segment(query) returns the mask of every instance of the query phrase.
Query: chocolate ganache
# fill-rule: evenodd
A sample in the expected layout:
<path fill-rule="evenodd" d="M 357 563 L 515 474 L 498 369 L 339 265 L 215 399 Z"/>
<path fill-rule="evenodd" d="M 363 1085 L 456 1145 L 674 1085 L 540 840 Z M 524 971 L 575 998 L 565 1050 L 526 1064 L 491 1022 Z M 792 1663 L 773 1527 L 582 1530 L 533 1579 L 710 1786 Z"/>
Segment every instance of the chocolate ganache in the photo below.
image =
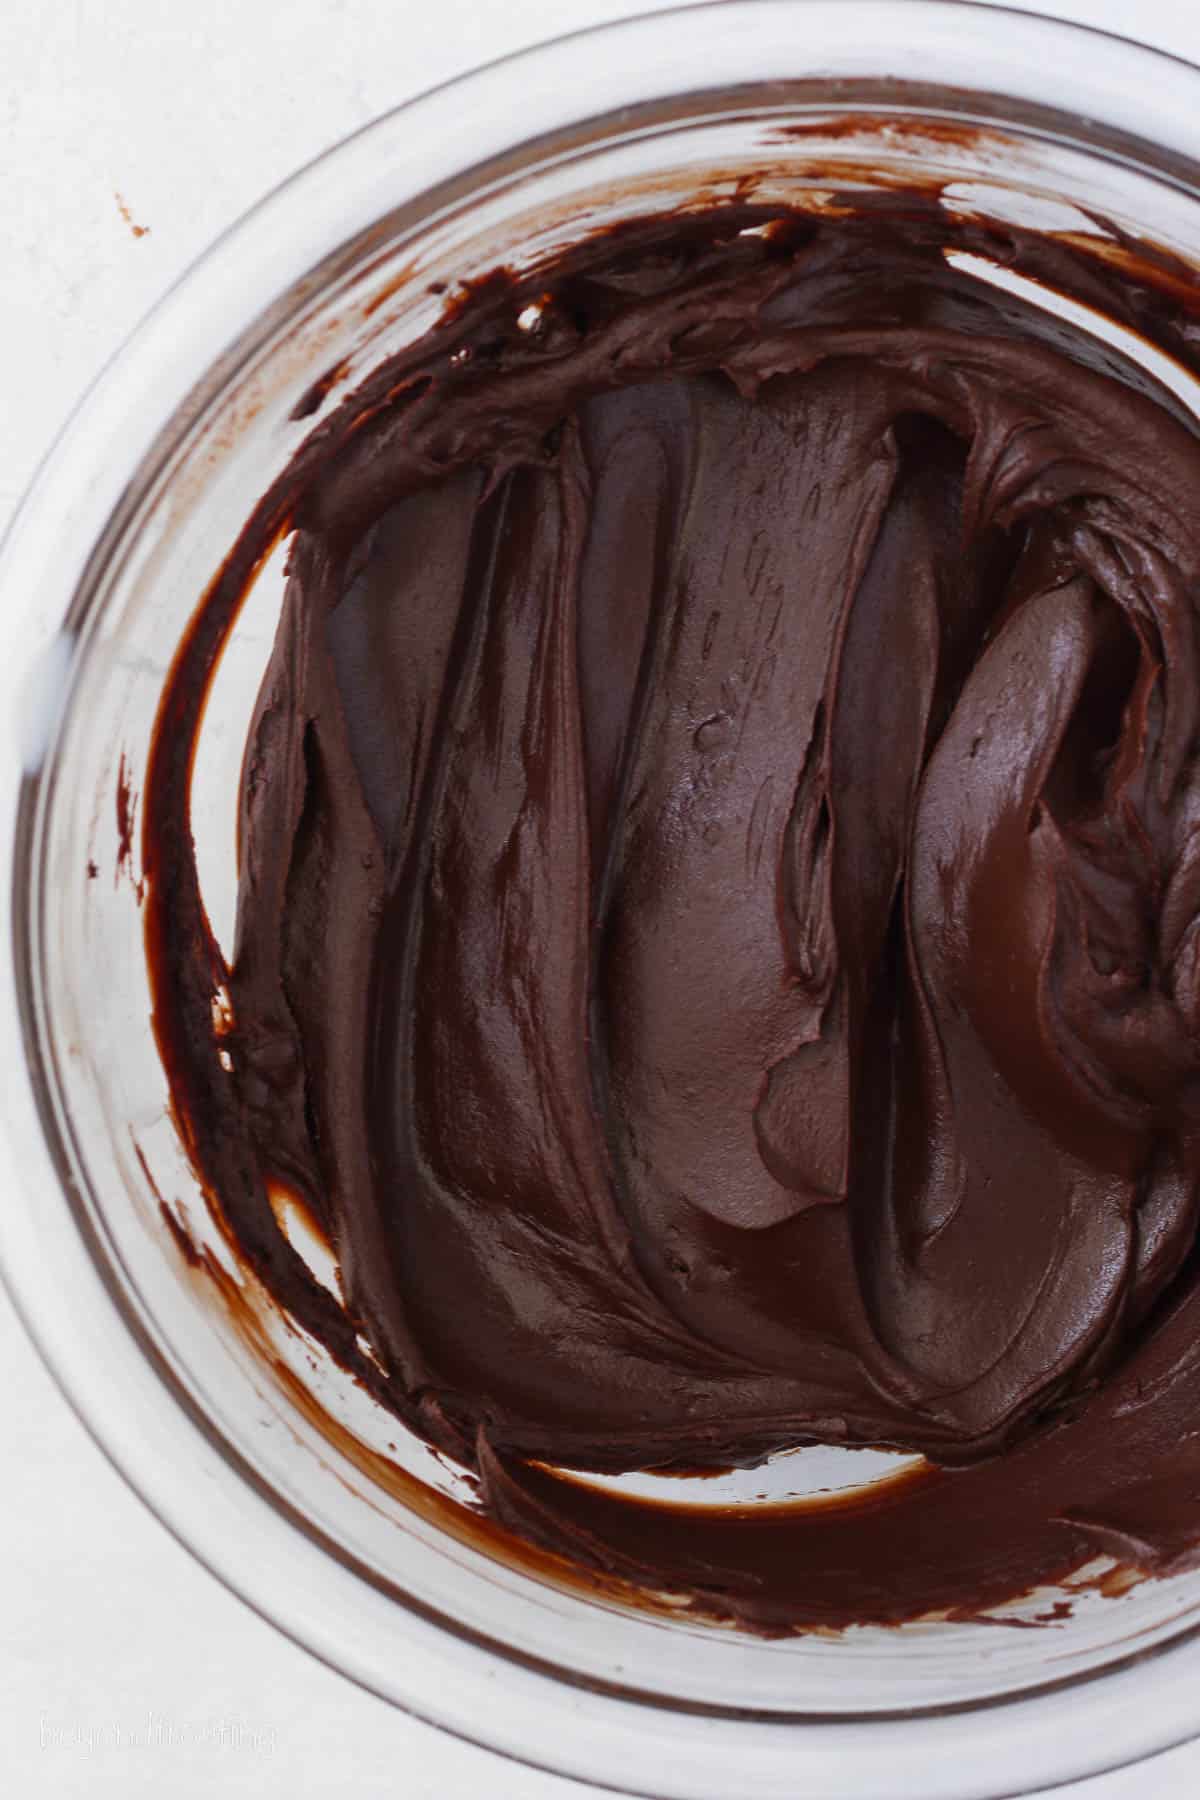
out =
<path fill-rule="evenodd" d="M 252 518 L 190 628 L 165 691 L 144 808 L 146 909 L 159 1038 L 183 1135 L 234 1243 L 275 1296 L 409 1425 L 472 1468 L 496 1525 L 559 1555 L 765 1630 L 980 1610 L 1107 1554 L 1145 1571 L 1178 1568 L 1200 1542 L 1200 777 L 1200 445 L 1181 402 L 1115 348 L 946 256 L 972 251 L 1084 303 L 1188 364 L 1195 339 L 1187 273 L 1109 238 L 1107 258 L 1032 233 L 955 219 L 916 193 L 818 219 L 743 206 L 627 224 L 518 279 L 500 271 L 319 424 Z M 284 609 L 244 754 L 237 942 L 228 968 L 204 919 L 186 810 L 189 765 L 211 673 L 256 565 L 292 532 Z M 845 1505 L 702 1510 L 647 1503 L 555 1473 L 743 1465 L 809 1443 L 906 1449 L 928 1466 Z M 275 1222 L 272 1189 L 299 1195 L 334 1246 L 346 1304 L 321 1288 Z"/>

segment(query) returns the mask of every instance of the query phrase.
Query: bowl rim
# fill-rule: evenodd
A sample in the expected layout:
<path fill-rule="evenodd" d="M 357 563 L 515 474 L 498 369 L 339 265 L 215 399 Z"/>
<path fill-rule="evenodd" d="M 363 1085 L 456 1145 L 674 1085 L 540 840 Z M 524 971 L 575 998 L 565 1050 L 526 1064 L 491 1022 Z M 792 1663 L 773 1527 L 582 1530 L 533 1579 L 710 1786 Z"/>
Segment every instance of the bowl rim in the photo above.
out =
<path fill-rule="evenodd" d="M 738 1760 L 747 1773 L 761 1761 L 763 1792 L 772 1773 L 833 1780 L 847 1731 L 873 1734 L 882 1765 L 913 1753 L 906 1729 L 918 1717 L 924 1729 L 1021 1707 L 1041 1758 L 1010 1787 L 980 1789 L 990 1795 L 1021 1793 L 1120 1766 L 1200 1733 L 1200 1710 L 1185 1699 L 1200 1658 L 1200 1626 L 1097 1669 L 978 1702 L 856 1718 L 698 1709 L 576 1678 L 557 1666 L 525 1666 L 520 1704 L 513 1698 L 514 1664 L 528 1661 L 403 1595 L 411 1641 L 438 1667 L 435 1641 L 449 1636 L 472 1663 L 452 1662 L 458 1698 L 450 1703 L 440 1676 L 394 1691 L 329 1640 L 312 1608 L 266 1592 L 253 1564 L 255 1539 L 284 1525 L 305 1545 L 308 1568 L 335 1561 L 355 1579 L 377 1579 L 292 1511 L 201 1414 L 123 1300 L 81 1201 L 37 1027 L 28 974 L 35 941 L 36 849 L 52 776 L 53 713 L 31 726 L 27 690 L 47 669 L 23 649 L 0 683 L 19 728 L 0 748 L 0 832 L 12 855 L 12 882 L 0 884 L 0 924 L 13 953 L 0 964 L 0 1031 L 14 1056 L 4 1089 L 0 1173 L 14 1204 L 0 1210 L 0 1273 L 19 1317 L 63 1395 L 107 1458 L 171 1534 L 224 1584 L 285 1634 L 368 1689 L 453 1733 L 520 1761 L 626 1792 L 641 1792 L 634 1770 L 653 1750 L 643 1720 L 674 1714 L 682 1761 L 712 1763 L 717 1748 L 706 1724 L 768 1734 L 761 1742 L 739 1737 Z M 521 73 L 527 91 L 557 72 L 563 94 L 595 93 L 593 45 L 613 44 L 618 80 L 644 44 L 718 20 L 722 27 L 837 16 L 840 33 L 856 37 L 888 20 L 914 46 L 943 47 L 947 31 L 990 32 L 1003 24 L 1021 54 L 1090 45 L 1108 74 L 1117 58 L 1129 83 L 1135 65 L 1189 97 L 1199 122 L 1200 72 L 1183 59 L 1096 28 L 972 0 L 707 0 L 591 26 L 506 55 L 431 88 L 373 120 L 307 163 L 244 214 L 172 285 L 106 364 L 46 454 L 0 543 L 0 585 L 17 616 L 36 594 L 51 625 L 48 667 L 62 677 L 61 631 L 84 623 L 100 571 L 138 492 L 152 482 L 196 406 L 223 387 L 299 304 L 304 283 L 348 241 L 325 203 L 322 251 L 314 256 L 310 201 L 315 184 L 355 183 L 364 222 L 382 200 L 429 209 L 449 184 L 474 184 L 504 156 L 521 154 L 569 129 L 605 132 L 615 110 L 564 102 L 537 129 L 464 160 L 441 144 L 440 178 L 398 184 L 388 146 L 400 131 L 436 134 L 447 113 L 498 107 L 510 76 Z M 1118 1685 L 1151 1658 L 1158 1673 L 1175 1657 L 1170 1706 L 1143 1709 L 1116 1752 L 1061 1756 L 1061 1719 L 1038 1725 L 1031 1710 L 1064 1690 L 1105 1689 L 1089 1716 L 1110 1721 Z M 227 1508 L 197 1505 L 154 1453 L 146 1419 L 168 1417 L 186 1430 L 197 1468 L 234 1468 L 239 1485 Z M 622 1753 L 603 1766 L 562 1741 L 551 1751 L 527 1728 L 561 1701 L 568 1686 L 577 1721 L 622 1742 Z M 1200 122 L 1170 145 L 1145 145 L 1167 161 L 1159 173 L 1200 189 Z M 232 332 L 229 292 L 244 282 L 248 257 L 275 298 Z M 131 392 L 142 446 L 130 478 L 127 462 L 98 474 L 101 453 L 128 427 Z M 111 1408 L 116 1373 L 147 1410 L 135 1430 Z M 724 82 L 669 90 L 674 101 L 734 91 Z M 1097 114 L 1047 108 L 1077 131 Z M 52 1300 L 62 1290 L 81 1297 L 66 1319 Z M 35 1226 L 36 1199 L 67 1200 Z M 914 84 L 897 83 L 891 105 L 901 111 Z M 53 1254 L 55 1281 L 45 1285 L 37 1261 Z M 489 1686 L 506 1689 L 500 1707 L 484 1701 Z M 66 683 L 56 695 L 60 723 L 70 700 Z M 655 1793 L 693 1794 L 700 1788 L 655 1786 Z M 91 1330 L 102 1333 L 105 1355 L 95 1356 Z M 797 92 L 817 76 L 787 77 Z M 1118 118 L 1113 138 L 1135 139 Z"/>

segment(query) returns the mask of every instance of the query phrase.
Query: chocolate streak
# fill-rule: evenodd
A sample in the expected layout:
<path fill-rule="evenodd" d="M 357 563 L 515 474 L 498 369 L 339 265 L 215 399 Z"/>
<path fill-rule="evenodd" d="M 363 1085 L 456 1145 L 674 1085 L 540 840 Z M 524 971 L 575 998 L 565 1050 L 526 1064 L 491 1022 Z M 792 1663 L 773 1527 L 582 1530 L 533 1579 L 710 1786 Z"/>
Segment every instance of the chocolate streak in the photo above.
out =
<path fill-rule="evenodd" d="M 476 1469 L 497 1523 L 558 1553 L 766 1630 L 982 1609 L 1106 1552 L 1147 1570 L 1193 1561 L 1200 1536 L 1200 1288 L 1196 1250 L 1200 1115 L 1199 445 L 1176 400 L 1113 350 L 946 262 L 946 248 L 980 251 L 1092 304 L 1186 360 L 1196 327 L 1178 291 L 1044 238 L 946 218 L 929 198 L 892 195 L 879 208 L 819 223 L 746 207 L 622 228 L 520 281 L 499 275 L 318 427 L 257 510 L 183 645 L 163 701 L 142 827 L 157 1030 L 187 1144 L 242 1252 L 286 1306 L 410 1425 Z M 187 825 L 186 782 L 206 686 L 254 566 L 293 527 L 288 592 L 244 758 L 238 937 L 228 970 L 205 922 Z M 845 1506 L 697 1512 L 589 1490 L 544 1464 L 608 1471 L 743 1464 L 806 1442 L 901 1447 L 939 1466 Z M 287 1245 L 267 1195 L 281 1184 L 300 1196 L 331 1236 L 348 1300 L 343 1312 Z M 233 1014 L 213 1033 L 213 992 L 225 985 Z"/>

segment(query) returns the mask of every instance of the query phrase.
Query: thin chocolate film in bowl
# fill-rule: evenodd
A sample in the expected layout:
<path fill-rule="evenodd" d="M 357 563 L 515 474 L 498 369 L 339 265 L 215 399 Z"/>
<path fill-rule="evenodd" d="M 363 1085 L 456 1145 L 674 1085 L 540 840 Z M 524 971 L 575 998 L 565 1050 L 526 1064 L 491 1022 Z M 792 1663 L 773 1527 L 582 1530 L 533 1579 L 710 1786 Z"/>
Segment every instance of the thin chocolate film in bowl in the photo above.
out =
<path fill-rule="evenodd" d="M 1106 1554 L 1163 1573 L 1195 1560 L 1200 1523 L 1196 1222 L 1198 808 L 1196 587 L 1200 568 L 1200 445 L 1178 400 L 1117 350 L 971 271 L 978 255 L 1080 301 L 1189 366 L 1190 276 L 1132 248 L 1113 261 L 1032 233 L 950 218 L 929 195 L 897 192 L 808 216 L 742 205 L 611 229 L 520 280 L 499 273 L 318 426 L 253 516 L 183 644 L 164 696 L 144 800 L 143 850 L 157 1033 L 188 1148 L 239 1250 L 285 1307 L 409 1425 L 473 1469 L 497 1525 L 573 1561 L 767 1631 L 982 1611 Z M 243 762 L 238 938 L 228 968 L 204 917 L 186 811 L 190 765 L 212 669 L 255 566 L 291 530 L 291 578 Z M 848 1505 L 697 1510 L 637 1501 L 555 1472 L 743 1465 L 806 1442 L 905 1449 L 929 1465 Z M 334 1245 L 347 1304 L 341 1309 L 287 1242 L 270 1199 L 280 1187 L 302 1198 Z"/>

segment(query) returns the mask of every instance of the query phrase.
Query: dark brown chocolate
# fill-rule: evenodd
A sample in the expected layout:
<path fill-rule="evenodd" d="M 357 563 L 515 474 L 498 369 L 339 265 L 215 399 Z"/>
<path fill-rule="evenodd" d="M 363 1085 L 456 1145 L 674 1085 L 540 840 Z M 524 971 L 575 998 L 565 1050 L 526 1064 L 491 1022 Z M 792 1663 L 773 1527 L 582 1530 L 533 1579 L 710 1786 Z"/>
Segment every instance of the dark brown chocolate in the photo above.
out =
<path fill-rule="evenodd" d="M 499 274 L 321 424 L 253 516 L 183 645 L 165 694 L 142 818 L 157 1029 L 187 1145 L 237 1245 L 277 1297 L 410 1425 L 475 1469 L 497 1523 L 573 1560 L 767 1630 L 982 1610 L 1105 1553 L 1147 1571 L 1194 1560 L 1200 1540 L 1200 1289 L 1196 1247 L 1200 1111 L 1199 444 L 1177 401 L 1115 350 L 945 261 L 969 248 L 1070 293 L 1187 361 L 1196 330 L 1187 275 L 1020 233 L 944 217 L 933 197 L 894 195 L 862 214 L 817 221 L 744 207 L 623 227 L 519 281 Z M 186 816 L 186 781 L 208 681 L 254 567 L 294 528 L 284 611 L 245 753 L 237 946 L 227 969 L 203 916 Z M 701 1513 L 590 1491 L 544 1465 L 613 1471 L 744 1464 L 807 1442 L 906 1449 L 932 1465 L 849 1505 Z M 297 1193 L 331 1237 L 348 1299 L 343 1313 L 286 1244 L 267 1197 L 273 1185 Z"/>

